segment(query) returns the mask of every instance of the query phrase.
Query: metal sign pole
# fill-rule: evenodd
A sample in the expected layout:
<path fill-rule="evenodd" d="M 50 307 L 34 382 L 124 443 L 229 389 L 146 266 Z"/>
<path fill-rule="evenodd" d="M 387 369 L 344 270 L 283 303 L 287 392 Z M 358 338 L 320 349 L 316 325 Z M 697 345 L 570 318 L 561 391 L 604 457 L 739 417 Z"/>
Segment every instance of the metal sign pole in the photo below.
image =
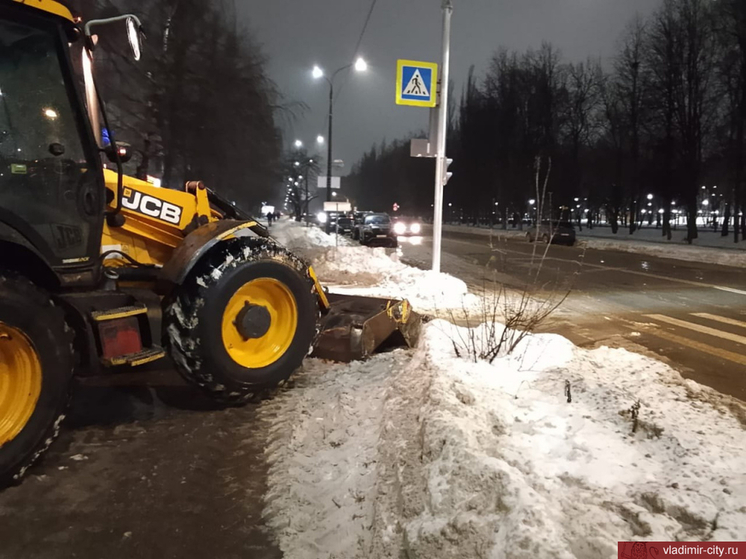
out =
<path fill-rule="evenodd" d="M 443 39 L 442 62 L 440 78 L 440 99 L 437 134 L 437 151 L 435 184 L 433 234 L 433 254 L 432 271 L 440 272 L 441 264 L 443 205 L 443 193 L 446 165 L 446 142 L 448 111 L 448 93 L 449 79 L 451 18 L 453 7 L 451 0 L 443 0 Z"/>

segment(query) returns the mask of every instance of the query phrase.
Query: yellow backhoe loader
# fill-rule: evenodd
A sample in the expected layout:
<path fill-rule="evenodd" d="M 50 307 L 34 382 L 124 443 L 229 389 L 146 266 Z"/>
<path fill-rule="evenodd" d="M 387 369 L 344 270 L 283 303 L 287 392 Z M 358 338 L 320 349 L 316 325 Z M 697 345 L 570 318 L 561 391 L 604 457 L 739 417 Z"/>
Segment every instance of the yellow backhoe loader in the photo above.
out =
<path fill-rule="evenodd" d="M 95 39 L 92 29 L 109 23 L 124 22 L 135 58 L 140 57 L 140 20 L 130 15 L 82 23 L 63 2 L 52 0 L 0 0 L 0 309 L 0 485 L 18 479 L 55 437 L 66 409 L 74 375 L 96 375 L 144 365 L 169 355 L 182 376 L 228 405 L 245 402 L 253 393 L 286 380 L 312 350 L 319 357 L 346 361 L 365 357 L 384 344 L 416 342 L 420 319 L 405 302 L 327 296 L 310 266 L 271 240 L 266 229 L 196 180 L 179 189 L 162 188 L 124 175 L 123 166 L 129 156 L 127 145 L 116 143 L 91 72 Z M 104 169 L 103 154 L 112 162 L 117 171 Z M 108 145 L 100 138 L 102 127 L 110 132 Z"/>

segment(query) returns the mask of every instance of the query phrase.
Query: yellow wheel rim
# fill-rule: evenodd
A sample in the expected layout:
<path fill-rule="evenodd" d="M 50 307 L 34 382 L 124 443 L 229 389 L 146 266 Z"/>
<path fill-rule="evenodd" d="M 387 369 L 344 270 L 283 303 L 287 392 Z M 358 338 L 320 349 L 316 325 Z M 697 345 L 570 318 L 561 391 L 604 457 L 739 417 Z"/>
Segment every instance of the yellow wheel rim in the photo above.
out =
<path fill-rule="evenodd" d="M 272 364 L 282 357 L 291 345 L 297 329 L 298 321 L 298 310 L 295 298 L 285 284 L 272 278 L 259 278 L 246 283 L 233 295 L 225 309 L 222 322 L 222 335 L 225 348 L 232 359 L 241 366 L 248 368 L 261 368 Z M 247 304 L 262 307 L 268 312 L 270 321 L 267 331 L 260 337 L 245 339 L 237 326 L 237 320 Z"/>
<path fill-rule="evenodd" d="M 32 415 L 40 395 L 42 384 L 42 368 L 38 355 L 31 342 L 21 331 L 0 321 L 0 446 L 12 441 L 25 427 Z"/>

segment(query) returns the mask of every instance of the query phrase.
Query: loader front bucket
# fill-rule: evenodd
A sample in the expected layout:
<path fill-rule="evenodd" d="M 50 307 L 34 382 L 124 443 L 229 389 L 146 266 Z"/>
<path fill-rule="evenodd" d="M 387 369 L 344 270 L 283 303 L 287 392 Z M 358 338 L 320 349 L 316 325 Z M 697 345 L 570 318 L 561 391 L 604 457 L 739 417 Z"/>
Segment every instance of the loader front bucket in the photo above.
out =
<path fill-rule="evenodd" d="M 408 301 L 343 295 L 328 294 L 330 308 L 321 321 L 321 330 L 313 351 L 312 356 L 342 362 L 364 359 L 376 352 L 384 349 L 403 346 L 414 347 L 418 342 L 422 320 L 421 316 L 412 310 Z"/>

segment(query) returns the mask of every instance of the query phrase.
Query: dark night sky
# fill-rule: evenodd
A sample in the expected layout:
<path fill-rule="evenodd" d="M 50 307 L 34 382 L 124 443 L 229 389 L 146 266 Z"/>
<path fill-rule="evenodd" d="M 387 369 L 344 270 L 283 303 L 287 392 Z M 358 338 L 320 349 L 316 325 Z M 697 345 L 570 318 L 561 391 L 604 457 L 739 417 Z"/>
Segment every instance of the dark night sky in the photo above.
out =
<path fill-rule="evenodd" d="M 383 139 L 392 140 L 428 126 L 428 109 L 395 106 L 394 99 L 396 59 L 401 58 L 438 62 L 441 55 L 441 0 L 378 0 L 359 53 L 370 63 L 366 74 L 341 74 L 335 82 L 336 89 L 345 84 L 335 104 L 334 157 L 345 160 L 345 174 L 366 149 Z M 451 64 L 457 102 L 470 65 L 475 65 L 478 77 L 486 67 L 492 54 L 499 45 L 518 50 L 539 46 L 543 40 L 549 41 L 561 50 L 566 60 L 582 60 L 589 56 L 609 58 L 625 25 L 636 12 L 647 15 L 658 6 L 661 0 L 454 0 Z M 328 72 L 349 63 L 370 5 L 370 0 L 236 0 L 239 21 L 246 21 L 269 59 L 268 69 L 287 101 L 303 101 L 310 109 L 285 126 L 287 148 L 296 137 L 312 147 L 318 134 L 326 135 L 326 116 L 328 104 L 328 86 L 324 80 L 314 81 L 309 70 L 317 63 Z"/>

